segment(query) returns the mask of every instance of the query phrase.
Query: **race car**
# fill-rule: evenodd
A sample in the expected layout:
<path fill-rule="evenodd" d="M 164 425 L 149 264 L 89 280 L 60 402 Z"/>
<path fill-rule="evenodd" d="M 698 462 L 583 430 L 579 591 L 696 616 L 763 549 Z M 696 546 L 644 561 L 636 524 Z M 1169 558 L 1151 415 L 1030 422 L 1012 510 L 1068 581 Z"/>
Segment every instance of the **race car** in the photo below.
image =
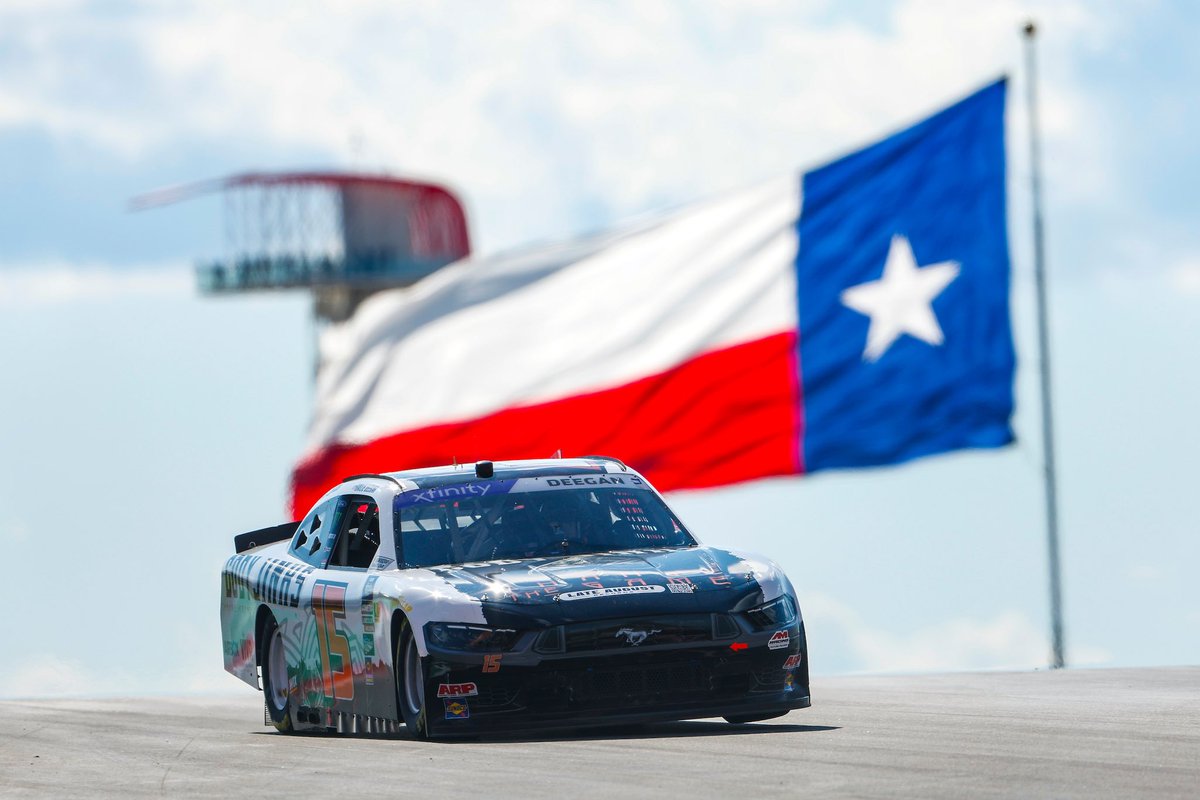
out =
<path fill-rule="evenodd" d="M 257 689 L 265 694 L 265 721 L 280 731 L 399 732 L 421 738 L 719 717 L 737 724 L 767 719 L 810 705 L 807 644 L 797 596 L 783 571 L 763 557 L 701 545 L 643 476 L 613 457 L 475 463 L 350 477 L 327 492 L 301 521 L 238 535 L 222 576 L 221 626 L 226 670 Z"/>

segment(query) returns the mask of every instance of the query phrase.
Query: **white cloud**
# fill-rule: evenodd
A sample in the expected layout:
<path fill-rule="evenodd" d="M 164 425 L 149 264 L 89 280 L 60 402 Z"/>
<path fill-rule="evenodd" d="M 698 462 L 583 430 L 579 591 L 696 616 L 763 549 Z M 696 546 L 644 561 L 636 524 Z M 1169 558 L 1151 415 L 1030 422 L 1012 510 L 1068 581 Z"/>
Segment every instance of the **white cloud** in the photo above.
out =
<path fill-rule="evenodd" d="M 29 526 L 20 520 L 10 519 L 0 524 L 0 543 L 7 547 L 13 545 L 28 541 L 30 534 Z"/>
<path fill-rule="evenodd" d="M 824 628 L 832 634 L 840 634 L 848 645 L 855 672 L 926 672 L 983 669 L 1027 669 L 1048 665 L 1050 651 L 1048 637 L 1018 611 L 1003 611 L 991 619 L 955 618 L 929 625 L 904 636 L 874 627 L 850 607 L 824 594 L 805 594 L 803 608 L 811 645 L 813 632 Z M 1086 645 L 1072 646 L 1068 656 L 1071 665 L 1079 666 L 1099 664 L 1111 660 L 1111 655 L 1102 649 Z"/>
<path fill-rule="evenodd" d="M 185 657 L 168 666 L 140 664 L 135 668 L 101 669 L 78 660 L 46 652 L 25 656 L 19 661 L 0 669 L 0 698 L 44 698 L 161 695 L 195 695 L 240 694 L 239 686 L 249 689 L 236 678 L 222 669 L 219 652 L 213 647 L 195 647 L 195 640 L 184 644 L 181 637 L 175 637 L 181 648 L 189 651 Z"/>
<path fill-rule="evenodd" d="M 1020 63 L 1018 23 L 1032 12 L 1053 40 L 1043 82 L 1048 161 L 1088 197 L 1106 177 L 1104 140 L 1092 134 L 1097 113 L 1072 72 L 1071 57 L 1110 35 L 1082 2 L 1031 4 L 1010 0 L 968 7 L 953 0 L 899 0 L 871 27 L 828 18 L 825 3 L 614 3 L 396 4 L 387 0 L 365 0 L 335 9 L 288 3 L 204 3 L 106 19 L 99 28 L 87 13 L 40 14 L 33 6 L 0 10 L 0 46 L 20 55 L 0 76 L 0 125 L 35 124 L 59 136 L 81 136 L 126 159 L 196 137 L 267 143 L 323 152 L 345 163 L 366 162 L 443 178 L 464 188 L 481 213 L 487 247 L 573 230 L 582 216 L 571 204 L 600 203 L 609 218 L 751 182 L 779 171 L 815 164 L 917 118 Z M 1014 123 L 1024 120 L 1016 101 Z"/>
<path fill-rule="evenodd" d="M 1169 270 L 1168 277 L 1172 289 L 1180 293 L 1188 295 L 1200 295 L 1200 257 L 1191 257 L 1178 262 Z"/>
<path fill-rule="evenodd" d="M 1162 571 L 1155 566 L 1148 564 L 1135 564 L 1130 566 L 1128 571 L 1129 577 L 1138 582 L 1151 583 L 1156 583 L 1162 578 Z"/>
<path fill-rule="evenodd" d="M 147 296 L 180 295 L 194 292 L 194 279 L 190 270 L 180 265 L 169 265 L 120 269 L 99 265 L 74 266 L 56 263 L 0 269 L 0 309 L 7 307 L 57 306 L 75 303 L 87 303 L 128 296 Z"/>
<path fill-rule="evenodd" d="M 10 698 L 73 697 L 93 696 L 126 692 L 138 685 L 132 676 L 125 673 L 95 673 L 80 662 L 48 654 L 42 654 L 25 658 L 21 663 L 0 675 L 0 694 Z"/>

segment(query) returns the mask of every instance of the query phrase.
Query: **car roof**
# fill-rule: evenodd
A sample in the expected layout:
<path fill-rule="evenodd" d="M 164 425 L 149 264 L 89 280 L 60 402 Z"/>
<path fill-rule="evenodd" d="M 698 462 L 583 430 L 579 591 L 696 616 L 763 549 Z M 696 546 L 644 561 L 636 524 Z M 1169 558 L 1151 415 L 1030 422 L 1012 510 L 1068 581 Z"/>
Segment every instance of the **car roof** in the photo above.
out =
<path fill-rule="evenodd" d="M 493 474 L 483 479 L 502 480 L 528 477 L 591 474 L 602 474 L 606 472 L 631 472 L 619 459 L 603 456 L 587 456 L 580 458 L 565 458 L 518 460 L 491 462 L 474 462 L 384 473 L 389 478 L 411 481 L 421 488 L 427 488 L 479 480 L 483 477 L 477 471 L 477 464 L 491 464 Z"/>

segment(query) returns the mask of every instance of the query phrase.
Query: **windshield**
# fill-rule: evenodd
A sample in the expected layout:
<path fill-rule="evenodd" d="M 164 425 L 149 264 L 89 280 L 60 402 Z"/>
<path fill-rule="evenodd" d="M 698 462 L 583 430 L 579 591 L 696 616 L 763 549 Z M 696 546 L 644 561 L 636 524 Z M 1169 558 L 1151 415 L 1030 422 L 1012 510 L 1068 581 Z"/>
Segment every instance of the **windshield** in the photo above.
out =
<path fill-rule="evenodd" d="M 398 495 L 395 510 L 396 548 L 402 564 L 413 567 L 572 554 L 695 545 L 695 540 L 656 494 L 639 480 L 628 477 L 605 476 L 532 478 L 451 485 Z"/>

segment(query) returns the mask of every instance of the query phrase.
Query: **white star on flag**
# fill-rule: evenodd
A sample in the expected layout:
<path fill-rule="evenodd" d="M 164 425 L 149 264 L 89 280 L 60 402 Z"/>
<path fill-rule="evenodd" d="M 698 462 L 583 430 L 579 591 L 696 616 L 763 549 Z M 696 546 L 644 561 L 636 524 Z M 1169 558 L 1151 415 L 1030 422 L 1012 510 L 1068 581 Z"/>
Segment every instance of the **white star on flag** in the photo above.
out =
<path fill-rule="evenodd" d="M 863 359 L 872 362 L 877 361 L 901 335 L 906 333 L 931 345 L 942 345 L 945 336 L 932 309 L 932 302 L 960 273 L 960 264 L 951 260 L 918 268 L 908 238 L 898 234 L 893 236 L 881 278 L 846 289 L 840 295 L 841 302 L 851 309 L 870 317 L 870 322 Z"/>

